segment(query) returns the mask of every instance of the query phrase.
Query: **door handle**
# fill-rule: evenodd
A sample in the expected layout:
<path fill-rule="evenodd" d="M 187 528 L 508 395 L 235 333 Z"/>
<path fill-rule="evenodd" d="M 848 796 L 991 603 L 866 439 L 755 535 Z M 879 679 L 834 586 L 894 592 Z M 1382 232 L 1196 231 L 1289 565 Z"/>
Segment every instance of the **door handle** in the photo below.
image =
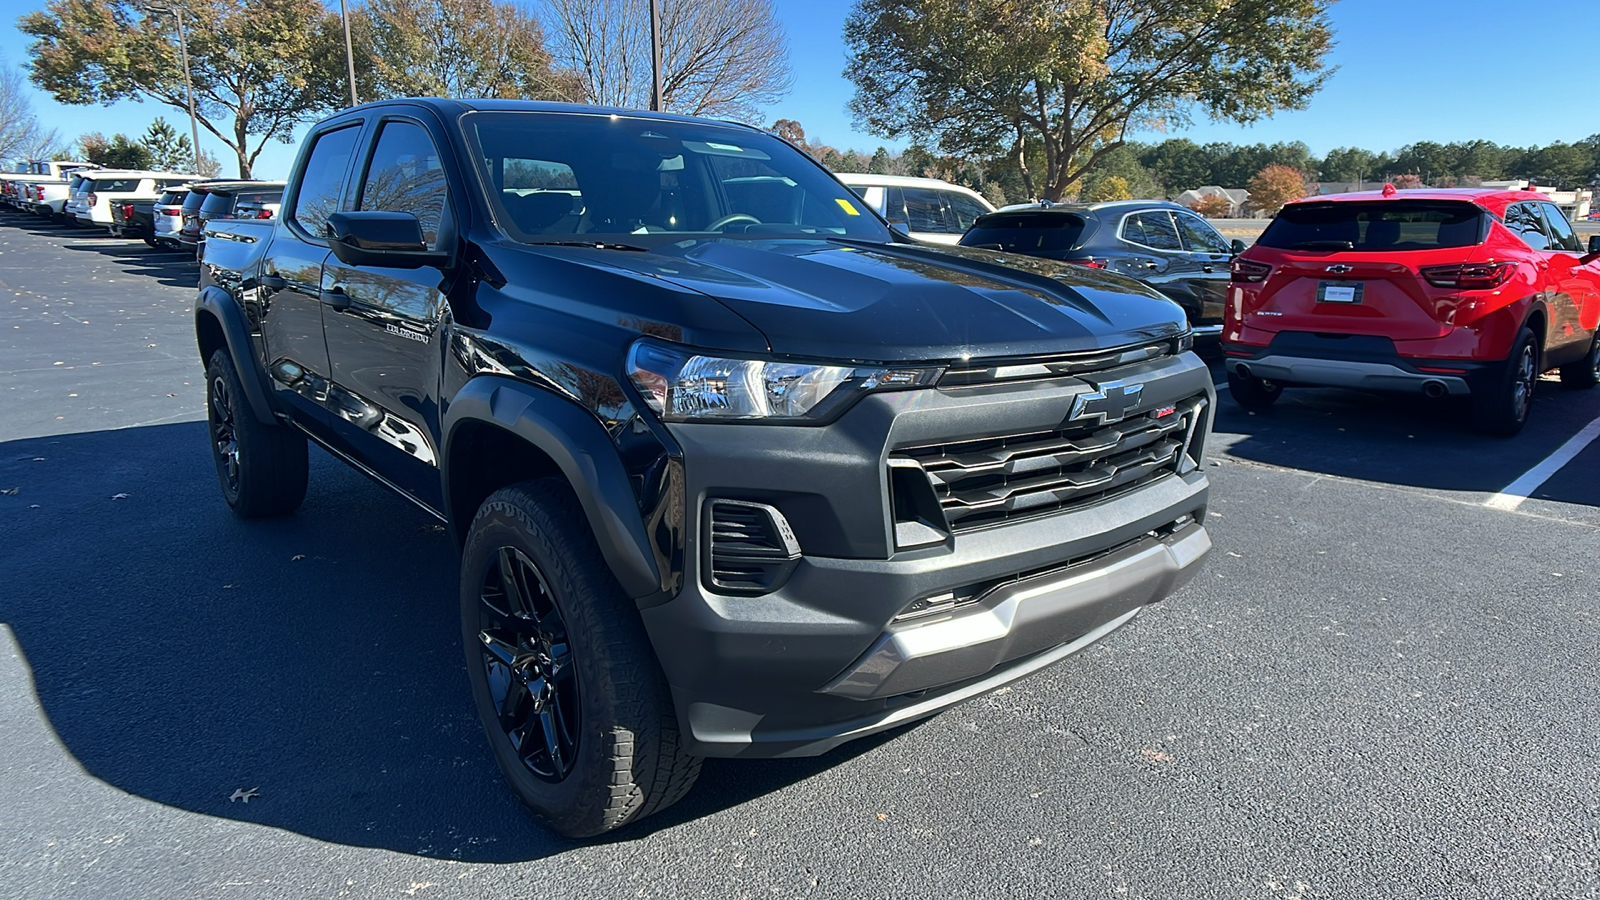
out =
<path fill-rule="evenodd" d="M 319 300 L 335 310 L 345 310 L 351 305 L 351 299 L 342 288 L 335 287 L 331 289 L 319 291 Z"/>
<path fill-rule="evenodd" d="M 1214 265 L 1207 263 L 1202 267 L 1202 271 L 1208 274 L 1213 273 L 1214 269 Z"/>
<path fill-rule="evenodd" d="M 266 274 L 259 277 L 258 282 L 262 287 L 274 290 L 281 290 L 287 288 L 288 282 L 283 278 L 275 274 Z"/>

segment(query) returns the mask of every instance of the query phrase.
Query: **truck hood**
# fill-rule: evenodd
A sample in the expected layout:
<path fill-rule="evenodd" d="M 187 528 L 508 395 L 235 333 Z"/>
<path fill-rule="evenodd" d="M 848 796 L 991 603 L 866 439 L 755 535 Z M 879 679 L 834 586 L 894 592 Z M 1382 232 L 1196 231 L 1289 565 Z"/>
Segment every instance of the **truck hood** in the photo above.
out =
<path fill-rule="evenodd" d="M 785 239 L 768 241 L 710 240 L 665 245 L 644 254 L 611 253 L 607 263 L 710 295 L 762 331 L 774 353 L 787 356 L 884 362 L 1031 356 L 1100 349 L 1180 334 L 1188 327 L 1181 308 L 1137 281 L 1066 264 L 971 248 Z"/>

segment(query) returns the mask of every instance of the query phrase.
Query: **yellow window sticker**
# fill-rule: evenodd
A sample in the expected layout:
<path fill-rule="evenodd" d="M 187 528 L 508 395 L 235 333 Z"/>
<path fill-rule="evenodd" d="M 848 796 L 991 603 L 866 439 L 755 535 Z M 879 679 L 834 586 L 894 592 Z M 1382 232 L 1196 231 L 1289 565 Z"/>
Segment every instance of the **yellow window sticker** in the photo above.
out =
<path fill-rule="evenodd" d="M 843 210 L 847 215 L 859 217 L 860 213 L 848 200 L 841 198 L 836 198 L 836 202 Z"/>

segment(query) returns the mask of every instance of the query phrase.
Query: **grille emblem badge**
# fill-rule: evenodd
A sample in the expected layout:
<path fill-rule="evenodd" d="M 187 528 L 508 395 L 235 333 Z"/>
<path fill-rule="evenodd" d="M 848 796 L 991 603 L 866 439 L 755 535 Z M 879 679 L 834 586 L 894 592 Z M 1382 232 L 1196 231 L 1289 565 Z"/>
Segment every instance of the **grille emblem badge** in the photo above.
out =
<path fill-rule="evenodd" d="M 1093 417 L 1098 419 L 1098 424 L 1106 424 L 1121 421 L 1139 404 L 1143 388 L 1140 384 L 1129 385 L 1119 381 L 1099 383 L 1096 391 L 1077 395 L 1068 422 L 1075 422 Z"/>
<path fill-rule="evenodd" d="M 1325 271 L 1329 273 L 1342 274 L 1352 271 L 1353 267 L 1349 265 L 1341 264 L 1335 264 L 1326 267 Z"/>

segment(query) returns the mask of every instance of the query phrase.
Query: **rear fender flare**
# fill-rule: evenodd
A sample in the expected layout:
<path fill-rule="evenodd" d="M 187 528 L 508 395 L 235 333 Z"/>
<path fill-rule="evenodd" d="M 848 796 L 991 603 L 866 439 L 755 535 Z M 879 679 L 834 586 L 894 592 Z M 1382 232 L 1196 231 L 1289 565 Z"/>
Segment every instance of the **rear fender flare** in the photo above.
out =
<path fill-rule="evenodd" d="M 472 421 L 505 430 L 541 451 L 557 465 L 579 501 L 598 546 L 616 578 L 631 599 L 639 600 L 661 593 L 661 584 L 634 491 L 613 441 L 592 413 L 552 392 L 498 375 L 481 375 L 468 382 L 453 398 L 444 417 L 444 493 L 451 497 L 451 451 L 460 426 Z M 452 514 L 450 525 L 461 539 L 469 522 L 457 522 Z"/>
<path fill-rule="evenodd" d="M 205 316 L 212 318 L 219 326 L 254 417 L 265 425 L 278 425 L 271 401 L 265 373 L 257 362 L 243 312 L 229 294 L 221 288 L 213 285 L 202 289 L 197 296 L 195 307 L 195 319 L 197 343 L 203 358 L 206 349 L 200 339 Z M 209 360 L 202 358 L 202 365 L 209 364 Z"/>

